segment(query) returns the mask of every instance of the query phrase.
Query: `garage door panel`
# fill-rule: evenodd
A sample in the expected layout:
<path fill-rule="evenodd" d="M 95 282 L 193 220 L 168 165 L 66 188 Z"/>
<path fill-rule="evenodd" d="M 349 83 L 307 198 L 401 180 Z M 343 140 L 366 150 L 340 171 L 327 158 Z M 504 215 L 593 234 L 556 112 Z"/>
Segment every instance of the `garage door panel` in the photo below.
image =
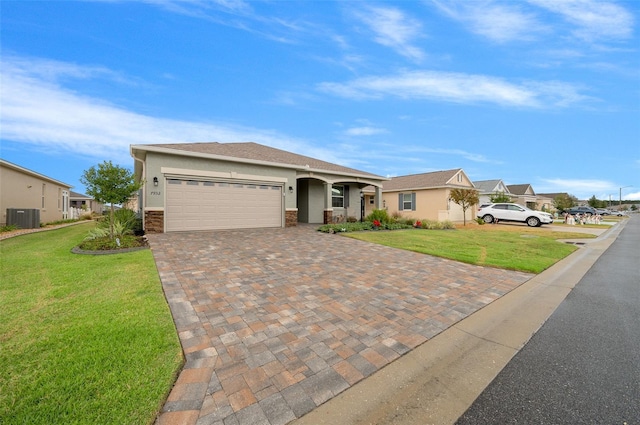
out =
<path fill-rule="evenodd" d="M 200 182 L 175 179 L 170 179 L 167 186 L 166 209 L 167 231 L 192 230 L 212 230 L 242 228 L 277 227 L 282 227 L 283 203 L 282 190 L 281 186 L 253 184 L 243 184 L 235 182 Z"/>

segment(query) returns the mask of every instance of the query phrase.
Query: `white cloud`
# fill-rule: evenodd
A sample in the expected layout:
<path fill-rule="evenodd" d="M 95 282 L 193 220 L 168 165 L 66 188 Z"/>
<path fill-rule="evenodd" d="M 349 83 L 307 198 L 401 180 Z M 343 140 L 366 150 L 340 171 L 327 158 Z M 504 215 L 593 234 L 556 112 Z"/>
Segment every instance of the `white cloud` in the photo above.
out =
<path fill-rule="evenodd" d="M 0 138 L 40 148 L 82 157 L 116 160 L 120 162 L 130 161 L 129 145 L 186 142 L 238 142 L 251 141 L 278 148 L 299 152 L 329 161 L 338 162 L 331 151 L 309 146 L 306 142 L 273 131 L 207 122 L 195 122 L 158 118 L 130 111 L 103 100 L 80 95 L 62 86 L 58 80 L 68 78 L 92 78 L 115 75 L 107 69 L 96 67 L 86 67 L 54 61 L 13 57 L 3 57 L 0 69 L 1 74 L 0 101 L 2 108 L 0 119 Z"/>
<path fill-rule="evenodd" d="M 368 7 L 356 13 L 357 18 L 366 24 L 375 34 L 375 41 L 380 44 L 393 49 L 399 54 L 415 61 L 421 61 L 424 57 L 424 52 L 419 48 L 414 45 L 414 39 L 420 35 L 421 31 L 421 25 L 419 21 L 408 16 L 398 9 L 389 7 Z"/>
<path fill-rule="evenodd" d="M 373 127 L 369 126 L 365 126 L 361 127 L 353 127 L 345 130 L 344 134 L 351 136 L 367 136 L 379 134 L 387 133 L 387 130 L 380 128 Z"/>
<path fill-rule="evenodd" d="M 433 0 L 432 3 L 443 13 L 453 19 L 459 21 L 468 27 L 470 31 L 483 36 L 493 41 L 501 43 L 516 40 L 533 40 L 534 34 L 546 31 L 546 27 L 540 23 L 533 14 L 524 12 L 517 3 L 499 4 L 490 1 L 476 2 L 478 1 L 455 2 L 444 0 Z"/>
<path fill-rule="evenodd" d="M 404 99 L 431 99 L 457 103 L 492 103 L 506 106 L 529 107 L 565 106 L 588 99 L 574 86 L 567 83 L 550 81 L 546 82 L 527 82 L 518 84 L 509 82 L 499 78 L 481 75 L 427 71 L 411 71 L 392 76 L 377 76 L 360 78 L 344 83 L 325 82 L 318 85 L 319 90 L 342 97 L 361 100 L 368 99 L 381 99 L 387 97 L 396 97 Z"/>
<path fill-rule="evenodd" d="M 632 36 L 634 21 L 633 15 L 621 6 L 612 2 L 599 0 L 528 0 L 530 3 L 561 15 L 566 20 L 577 27 L 573 32 L 576 37 L 589 41 L 595 41 L 601 39 L 625 39 Z"/>
<path fill-rule="evenodd" d="M 556 178 L 554 179 L 542 179 L 540 185 L 535 190 L 539 193 L 546 193 L 565 192 L 577 197 L 579 199 L 586 200 L 595 195 L 597 199 L 604 200 L 609 200 L 610 197 L 614 200 L 619 198 L 619 193 L 620 189 L 615 183 L 605 180 L 581 179 L 568 179 Z M 623 199 L 632 199 L 627 197 L 623 193 Z"/>

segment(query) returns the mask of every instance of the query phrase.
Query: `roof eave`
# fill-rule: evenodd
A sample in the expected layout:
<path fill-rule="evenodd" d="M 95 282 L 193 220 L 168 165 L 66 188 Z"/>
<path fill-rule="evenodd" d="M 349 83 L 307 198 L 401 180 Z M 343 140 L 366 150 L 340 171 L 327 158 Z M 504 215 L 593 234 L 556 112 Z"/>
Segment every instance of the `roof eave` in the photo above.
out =
<path fill-rule="evenodd" d="M 131 145 L 131 150 L 132 156 L 135 156 L 135 151 L 145 152 L 149 151 L 153 152 L 185 156 L 207 159 L 212 159 L 231 162 L 258 165 L 263 165 L 315 173 L 338 174 L 351 177 L 355 177 L 373 180 L 379 180 L 383 181 L 389 179 L 371 174 L 351 173 L 303 166 L 276 162 L 250 159 L 205 153 L 167 148 L 155 146 L 137 145 Z"/>

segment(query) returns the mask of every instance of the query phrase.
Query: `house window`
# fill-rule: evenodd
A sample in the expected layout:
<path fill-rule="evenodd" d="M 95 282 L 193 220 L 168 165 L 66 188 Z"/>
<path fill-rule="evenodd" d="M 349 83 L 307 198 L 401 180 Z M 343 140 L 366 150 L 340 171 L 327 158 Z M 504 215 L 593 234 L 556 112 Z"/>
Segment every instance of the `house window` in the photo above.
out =
<path fill-rule="evenodd" d="M 411 193 L 407 194 L 403 194 L 403 210 L 411 210 L 412 208 L 412 200 Z"/>
<path fill-rule="evenodd" d="M 45 207 L 45 198 L 46 188 L 46 184 L 43 183 L 42 186 L 42 204 L 41 208 L 44 209 Z"/>
<path fill-rule="evenodd" d="M 370 196 L 369 199 L 369 203 L 372 205 L 376 204 L 375 203 L 375 196 Z"/>
<path fill-rule="evenodd" d="M 399 211 L 416 211 L 416 193 L 399 193 L 399 203 L 398 207 Z"/>
<path fill-rule="evenodd" d="M 337 208 L 344 208 L 344 186 L 339 186 L 333 185 L 331 191 L 332 189 L 332 207 Z"/>

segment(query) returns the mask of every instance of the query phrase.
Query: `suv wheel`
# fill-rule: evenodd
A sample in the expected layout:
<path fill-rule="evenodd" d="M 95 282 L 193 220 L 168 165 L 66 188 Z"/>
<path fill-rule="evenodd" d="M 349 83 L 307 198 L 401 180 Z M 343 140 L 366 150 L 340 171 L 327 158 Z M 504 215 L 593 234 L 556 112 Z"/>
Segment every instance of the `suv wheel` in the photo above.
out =
<path fill-rule="evenodd" d="M 488 214 L 486 216 L 485 214 L 482 218 L 485 223 L 490 224 L 494 221 L 494 217 L 492 215 Z"/>
<path fill-rule="evenodd" d="M 529 217 L 526 222 L 528 226 L 533 227 L 537 227 L 541 225 L 541 224 L 540 220 L 536 217 Z"/>

